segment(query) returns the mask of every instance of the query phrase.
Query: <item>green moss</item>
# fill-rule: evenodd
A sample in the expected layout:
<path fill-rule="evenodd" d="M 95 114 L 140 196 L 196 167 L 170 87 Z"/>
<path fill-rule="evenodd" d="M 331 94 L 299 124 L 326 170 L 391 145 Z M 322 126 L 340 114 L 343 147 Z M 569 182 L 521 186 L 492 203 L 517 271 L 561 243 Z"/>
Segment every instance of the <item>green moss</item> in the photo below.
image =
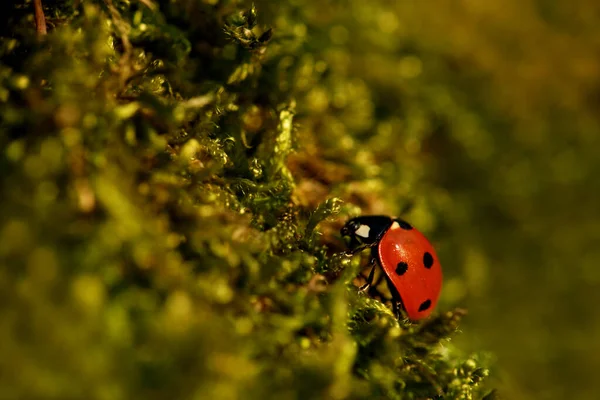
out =
<path fill-rule="evenodd" d="M 222 1 L 113 1 L 44 1 L 50 32 L 45 38 L 36 38 L 27 2 L 4 5 L 6 18 L 0 41 L 1 186 L 0 263 L 0 391 L 9 398 L 111 399 L 146 398 L 403 398 L 482 398 L 488 362 L 479 355 L 464 355 L 449 342 L 465 312 L 442 306 L 434 317 L 419 325 L 396 320 L 385 303 L 358 293 L 353 281 L 362 265 L 342 254 L 343 246 L 336 232 L 345 217 L 358 212 L 398 211 L 409 203 L 408 194 L 416 192 L 427 165 L 422 158 L 430 122 L 419 106 L 394 102 L 403 90 L 385 89 L 379 75 L 397 66 L 393 51 L 377 72 L 368 67 L 359 73 L 357 65 L 387 55 L 385 2 L 374 2 L 381 30 L 366 30 L 375 21 L 365 20 L 357 33 L 346 23 L 366 5 L 353 1 L 353 11 L 337 3 L 280 4 Z M 435 211 L 426 207 L 415 214 L 427 231 L 434 227 Z M 403 58 L 400 67 L 406 76 L 417 74 L 419 60 Z"/>

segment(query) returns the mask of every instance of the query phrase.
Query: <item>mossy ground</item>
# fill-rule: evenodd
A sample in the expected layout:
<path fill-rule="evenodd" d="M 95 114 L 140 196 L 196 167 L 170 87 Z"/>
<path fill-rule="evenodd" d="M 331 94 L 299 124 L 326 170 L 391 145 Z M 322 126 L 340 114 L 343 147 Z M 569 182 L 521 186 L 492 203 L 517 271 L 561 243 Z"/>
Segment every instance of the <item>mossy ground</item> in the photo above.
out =
<path fill-rule="evenodd" d="M 412 2 L 364 1 L 308 1 L 146 0 L 43 0 L 49 35 L 36 35 L 31 0 L 0 5 L 0 194 L 0 398 L 93 399 L 166 398 L 279 399 L 336 398 L 451 399 L 496 398 L 491 389 L 501 382 L 511 394 L 542 393 L 543 399 L 574 392 L 547 378 L 571 362 L 566 349 L 545 336 L 544 294 L 531 300 L 529 293 L 571 294 L 557 270 L 548 277 L 546 293 L 531 283 L 556 255 L 567 261 L 597 229 L 584 221 L 593 201 L 580 196 L 581 211 L 550 213 L 572 203 L 567 193 L 600 192 L 593 171 L 600 170 L 593 148 L 598 130 L 592 97 L 577 90 L 598 78 L 588 33 L 575 33 L 575 16 L 565 17 L 552 7 L 488 6 L 438 4 L 439 14 Z M 403 214 L 437 245 L 446 276 L 445 292 L 432 319 L 417 324 L 395 319 L 382 296 L 358 294 L 356 286 L 365 259 L 347 257 L 337 231 L 347 217 L 363 213 Z M 493 359 L 482 344 L 495 344 L 514 376 L 486 382 Z M 582 281 L 591 285 L 600 279 L 589 267 L 596 259 L 591 251 L 582 263 Z M 551 225 L 575 220 L 579 229 L 566 236 L 548 234 Z M 472 310 L 464 332 L 457 332 L 465 303 Z M 563 81 L 548 74 L 549 61 L 564 77 Z M 555 351 L 557 364 L 548 363 L 544 350 Z M 550 238 L 552 253 L 541 247 L 541 237 Z M 570 273 L 569 287 L 577 287 L 579 274 Z M 530 28 L 519 31 L 511 21 L 522 21 Z M 560 43 L 554 53 L 544 40 Z M 591 392 L 581 383 L 581 399 Z M 576 68 L 563 59 L 577 59 Z M 528 343 L 540 346 L 529 353 Z M 541 323 L 527 328 L 527 320 Z"/>

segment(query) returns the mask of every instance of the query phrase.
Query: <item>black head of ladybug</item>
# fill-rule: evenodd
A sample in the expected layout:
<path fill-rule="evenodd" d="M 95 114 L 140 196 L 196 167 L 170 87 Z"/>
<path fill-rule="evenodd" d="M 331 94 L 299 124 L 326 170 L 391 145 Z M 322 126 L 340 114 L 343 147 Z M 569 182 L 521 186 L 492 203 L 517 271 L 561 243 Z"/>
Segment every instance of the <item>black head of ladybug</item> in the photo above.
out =
<path fill-rule="evenodd" d="M 376 245 L 386 231 L 389 229 L 393 222 L 392 218 L 388 216 L 364 216 L 351 219 L 343 226 L 340 232 L 343 237 L 349 237 L 350 239 L 349 247 L 351 250 L 360 247 L 367 247 Z"/>

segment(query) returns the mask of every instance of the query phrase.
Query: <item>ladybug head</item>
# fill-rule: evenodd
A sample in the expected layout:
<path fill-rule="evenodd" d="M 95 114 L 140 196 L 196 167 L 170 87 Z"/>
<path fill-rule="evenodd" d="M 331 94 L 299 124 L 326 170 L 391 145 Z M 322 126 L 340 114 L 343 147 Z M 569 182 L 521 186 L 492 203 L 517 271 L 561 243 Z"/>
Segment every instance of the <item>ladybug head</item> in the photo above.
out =
<path fill-rule="evenodd" d="M 351 219 L 343 226 L 340 232 L 343 237 L 350 237 L 350 242 L 349 247 L 352 249 L 362 245 L 370 246 L 375 245 L 391 225 L 393 221 L 390 217 L 384 216 L 363 216 Z"/>
<path fill-rule="evenodd" d="M 360 223 L 355 219 L 351 219 L 342 227 L 341 231 L 341 235 L 345 237 L 355 235 L 357 230 L 361 227 Z"/>

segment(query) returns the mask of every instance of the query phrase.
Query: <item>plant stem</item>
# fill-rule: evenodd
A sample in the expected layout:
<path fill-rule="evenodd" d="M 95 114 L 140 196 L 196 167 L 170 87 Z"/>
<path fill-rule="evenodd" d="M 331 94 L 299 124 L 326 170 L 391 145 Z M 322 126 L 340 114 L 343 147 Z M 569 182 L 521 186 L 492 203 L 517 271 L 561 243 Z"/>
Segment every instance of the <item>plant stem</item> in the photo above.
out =
<path fill-rule="evenodd" d="M 42 6 L 41 0 L 34 0 L 35 21 L 36 25 L 36 30 L 39 36 L 40 35 L 46 35 L 47 33 L 46 23 L 44 14 Z"/>

